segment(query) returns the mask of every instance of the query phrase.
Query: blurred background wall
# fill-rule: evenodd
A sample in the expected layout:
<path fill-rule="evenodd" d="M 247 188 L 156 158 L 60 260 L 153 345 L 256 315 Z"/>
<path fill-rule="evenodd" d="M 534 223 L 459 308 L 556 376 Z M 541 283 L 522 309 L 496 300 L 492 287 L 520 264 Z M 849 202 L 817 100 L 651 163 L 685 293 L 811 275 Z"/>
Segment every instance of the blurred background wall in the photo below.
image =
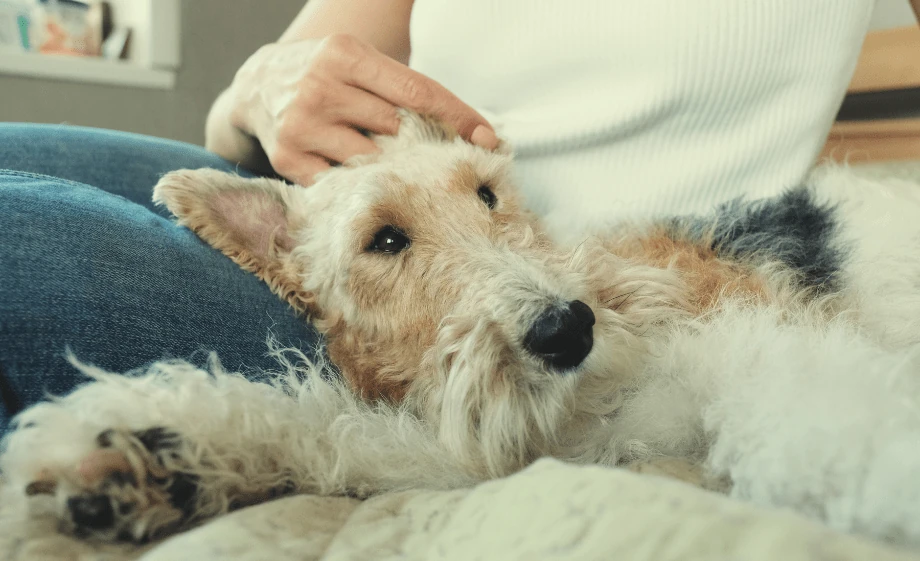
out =
<path fill-rule="evenodd" d="M 21 121 L 72 124 L 117 129 L 202 144 L 205 118 L 211 103 L 220 91 L 229 84 L 236 70 L 248 56 L 260 46 L 276 39 L 304 4 L 305 0 L 183 0 L 181 4 L 181 63 L 173 90 L 164 90 L 59 81 L 0 74 L 0 121 Z"/>
<path fill-rule="evenodd" d="M 872 29 L 876 30 L 907 26 L 916 24 L 916 20 L 908 0 L 876 0 L 875 10 L 872 18 L 871 25 Z"/>

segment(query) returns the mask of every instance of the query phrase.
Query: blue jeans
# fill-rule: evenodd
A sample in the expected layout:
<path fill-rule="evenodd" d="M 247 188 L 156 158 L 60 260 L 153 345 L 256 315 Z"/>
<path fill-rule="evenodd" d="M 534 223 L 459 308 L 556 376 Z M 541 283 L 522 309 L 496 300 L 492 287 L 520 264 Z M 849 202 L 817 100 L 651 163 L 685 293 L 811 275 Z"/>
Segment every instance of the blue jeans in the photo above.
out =
<path fill-rule="evenodd" d="M 243 172 L 200 147 L 131 134 L 69 126 L 0 124 L 0 398 L 0 435 L 14 413 L 48 395 L 65 393 L 86 380 L 64 359 L 68 347 L 80 360 L 117 372 L 134 369 L 161 358 L 179 357 L 202 363 L 209 351 L 216 351 L 225 367 L 257 375 L 259 369 L 270 369 L 274 363 L 266 355 L 266 338 L 271 334 L 283 344 L 312 352 L 321 340 L 312 327 L 270 291 L 266 285 L 199 240 L 192 232 L 175 225 L 150 203 L 151 189 L 161 175 L 173 169 L 206 167 Z"/>

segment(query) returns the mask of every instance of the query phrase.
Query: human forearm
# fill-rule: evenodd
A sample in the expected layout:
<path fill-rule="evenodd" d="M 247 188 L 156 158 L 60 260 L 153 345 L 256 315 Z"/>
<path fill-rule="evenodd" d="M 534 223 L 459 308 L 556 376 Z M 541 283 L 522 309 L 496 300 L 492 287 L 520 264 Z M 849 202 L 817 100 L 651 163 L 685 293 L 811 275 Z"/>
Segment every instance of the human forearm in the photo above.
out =
<path fill-rule="evenodd" d="M 211 108 L 206 121 L 205 140 L 205 146 L 208 150 L 217 154 L 228 160 L 236 162 L 253 171 L 264 173 L 270 173 L 272 168 L 259 142 L 255 137 L 245 133 L 238 127 L 233 125 L 231 92 L 229 88 L 218 96 Z"/>
<path fill-rule="evenodd" d="M 338 34 L 347 34 L 363 41 L 394 60 L 407 64 L 410 52 L 409 31 L 409 24 L 413 0 L 310 0 L 280 37 L 279 42 L 289 42 L 307 39 L 319 39 Z"/>

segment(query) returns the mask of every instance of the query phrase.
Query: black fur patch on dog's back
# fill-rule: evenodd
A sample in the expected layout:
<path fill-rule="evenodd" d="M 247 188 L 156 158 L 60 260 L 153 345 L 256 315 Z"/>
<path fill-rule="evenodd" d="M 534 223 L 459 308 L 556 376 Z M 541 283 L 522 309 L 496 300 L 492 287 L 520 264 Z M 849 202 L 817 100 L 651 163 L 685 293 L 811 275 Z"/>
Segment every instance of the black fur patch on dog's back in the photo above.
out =
<path fill-rule="evenodd" d="M 837 239 L 836 206 L 818 203 L 811 190 L 805 187 L 796 187 L 774 198 L 752 201 L 737 199 L 719 206 L 713 218 L 678 218 L 673 223 L 673 232 L 679 237 L 688 237 L 698 242 L 707 241 L 713 251 L 721 258 L 759 263 L 769 261 L 779 261 L 799 273 L 803 284 L 824 293 L 835 290 L 844 256 Z"/>

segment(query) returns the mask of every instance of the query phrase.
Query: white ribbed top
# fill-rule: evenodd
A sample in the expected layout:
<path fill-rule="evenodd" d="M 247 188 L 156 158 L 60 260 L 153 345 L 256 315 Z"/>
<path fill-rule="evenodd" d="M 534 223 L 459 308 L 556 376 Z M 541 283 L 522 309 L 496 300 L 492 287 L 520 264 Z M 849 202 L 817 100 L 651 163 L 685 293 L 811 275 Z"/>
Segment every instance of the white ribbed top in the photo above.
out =
<path fill-rule="evenodd" d="M 742 195 L 765 196 L 801 181 L 823 145 L 854 68 L 875 0 L 415 0 L 411 22 L 412 67 L 435 79 L 490 118 L 516 149 L 518 181 L 532 208 L 544 215 L 555 234 L 578 236 L 584 231 L 625 215 L 705 211 L 715 203 Z"/>

